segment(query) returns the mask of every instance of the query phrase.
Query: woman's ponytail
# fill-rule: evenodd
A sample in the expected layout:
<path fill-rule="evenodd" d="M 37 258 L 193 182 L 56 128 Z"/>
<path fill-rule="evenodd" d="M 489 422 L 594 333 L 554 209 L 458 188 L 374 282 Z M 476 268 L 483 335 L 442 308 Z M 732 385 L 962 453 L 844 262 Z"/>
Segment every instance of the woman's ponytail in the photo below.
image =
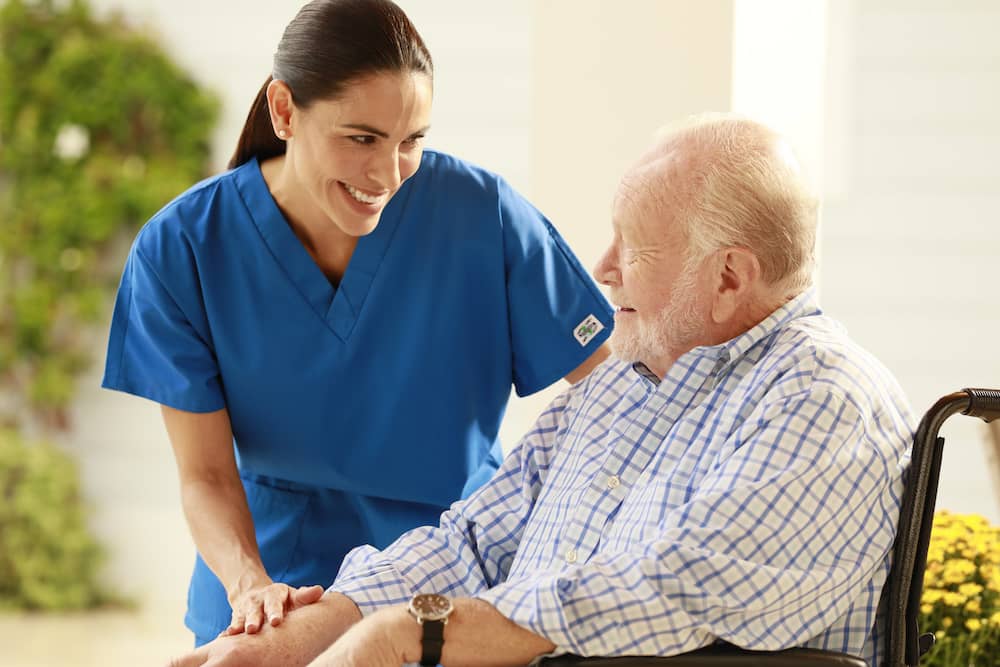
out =
<path fill-rule="evenodd" d="M 272 76 L 268 76 L 252 105 L 237 144 L 237 147 L 227 167 L 233 169 L 255 158 L 260 162 L 285 153 L 286 146 L 284 141 L 278 138 L 274 132 L 270 117 L 267 98 L 267 88 L 272 80 Z"/>

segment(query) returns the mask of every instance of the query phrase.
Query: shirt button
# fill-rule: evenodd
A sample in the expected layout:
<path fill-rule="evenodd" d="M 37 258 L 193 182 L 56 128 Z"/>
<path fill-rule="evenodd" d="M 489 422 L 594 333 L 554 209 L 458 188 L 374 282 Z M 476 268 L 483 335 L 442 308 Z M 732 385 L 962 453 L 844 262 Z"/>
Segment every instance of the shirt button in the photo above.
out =
<path fill-rule="evenodd" d="M 575 549 L 568 549 L 565 554 L 565 561 L 571 564 L 576 562 L 577 558 L 577 553 Z"/>
<path fill-rule="evenodd" d="M 608 478 L 607 484 L 607 488 L 612 490 L 616 488 L 621 484 L 620 479 L 617 475 L 613 475 Z"/>

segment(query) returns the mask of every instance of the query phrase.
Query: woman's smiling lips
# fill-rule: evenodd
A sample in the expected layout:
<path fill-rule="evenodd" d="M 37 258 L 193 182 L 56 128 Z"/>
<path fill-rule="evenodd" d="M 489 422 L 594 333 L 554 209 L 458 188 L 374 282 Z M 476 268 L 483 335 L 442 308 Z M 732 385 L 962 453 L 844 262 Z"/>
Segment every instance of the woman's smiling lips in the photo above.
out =
<path fill-rule="evenodd" d="M 353 201 L 367 208 L 379 208 L 387 201 L 389 193 L 386 191 L 374 193 L 358 188 L 342 181 L 337 181 Z"/>

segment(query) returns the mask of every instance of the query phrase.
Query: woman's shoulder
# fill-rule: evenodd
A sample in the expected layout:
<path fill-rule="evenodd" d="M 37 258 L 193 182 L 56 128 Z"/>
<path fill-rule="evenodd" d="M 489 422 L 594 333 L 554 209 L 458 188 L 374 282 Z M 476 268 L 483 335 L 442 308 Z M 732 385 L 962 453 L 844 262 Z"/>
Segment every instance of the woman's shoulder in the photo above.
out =
<path fill-rule="evenodd" d="M 218 224 L 234 210 L 233 205 L 239 196 L 236 183 L 240 177 L 247 178 L 247 171 L 256 169 L 255 163 L 248 164 L 210 176 L 193 185 L 166 204 L 145 223 L 137 236 L 135 245 L 145 250 L 153 250 L 152 246 L 203 243 L 212 233 L 212 227 Z M 243 210 L 237 206 L 236 211 Z"/>
<path fill-rule="evenodd" d="M 451 187 L 461 187 L 470 191 L 483 190 L 496 194 L 498 183 L 503 182 L 503 178 L 493 171 L 472 162 L 442 151 L 430 149 L 425 149 L 422 156 L 421 165 L 414 178 L 418 178 L 429 185 L 447 185 Z"/>
<path fill-rule="evenodd" d="M 449 201 L 469 204 L 477 200 L 488 202 L 490 206 L 496 206 L 498 202 L 502 205 L 506 201 L 526 201 L 502 175 L 476 163 L 439 150 L 426 149 L 423 154 L 421 166 L 413 178 L 413 188 L 434 194 L 447 193 Z"/>
<path fill-rule="evenodd" d="M 239 229 L 245 229 L 247 225 L 227 224 L 227 220 L 246 216 L 246 207 L 241 203 L 237 179 L 248 177 L 247 170 L 257 168 L 254 162 L 211 176 L 193 185 L 166 204 L 141 227 L 133 243 L 131 253 L 139 255 L 141 260 L 155 270 L 165 272 L 191 270 L 205 258 L 218 250 L 219 244 L 238 243 Z"/>

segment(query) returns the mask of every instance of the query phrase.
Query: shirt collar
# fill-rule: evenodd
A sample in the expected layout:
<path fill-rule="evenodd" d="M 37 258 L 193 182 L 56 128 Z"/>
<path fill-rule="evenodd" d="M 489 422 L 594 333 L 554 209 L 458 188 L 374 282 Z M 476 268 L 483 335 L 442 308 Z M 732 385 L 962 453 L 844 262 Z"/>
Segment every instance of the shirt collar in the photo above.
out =
<path fill-rule="evenodd" d="M 718 350 L 718 358 L 725 364 L 735 361 L 748 353 L 754 346 L 775 333 L 793 320 L 803 317 L 821 315 L 823 310 L 819 307 L 815 287 L 810 287 L 775 310 L 757 325 L 745 332 L 719 345 L 713 346 L 705 349 Z"/>
<path fill-rule="evenodd" d="M 715 363 L 716 373 L 745 355 L 759 343 L 779 330 L 791 321 L 802 317 L 820 315 L 822 311 L 818 304 L 815 287 L 810 287 L 778 308 L 759 323 L 747 331 L 725 342 L 712 346 L 702 346 L 694 348 L 680 357 L 675 364 L 685 361 L 688 366 L 700 359 L 712 359 Z M 643 362 L 636 362 L 631 365 L 633 370 L 654 385 L 660 385 L 660 380 Z"/>

